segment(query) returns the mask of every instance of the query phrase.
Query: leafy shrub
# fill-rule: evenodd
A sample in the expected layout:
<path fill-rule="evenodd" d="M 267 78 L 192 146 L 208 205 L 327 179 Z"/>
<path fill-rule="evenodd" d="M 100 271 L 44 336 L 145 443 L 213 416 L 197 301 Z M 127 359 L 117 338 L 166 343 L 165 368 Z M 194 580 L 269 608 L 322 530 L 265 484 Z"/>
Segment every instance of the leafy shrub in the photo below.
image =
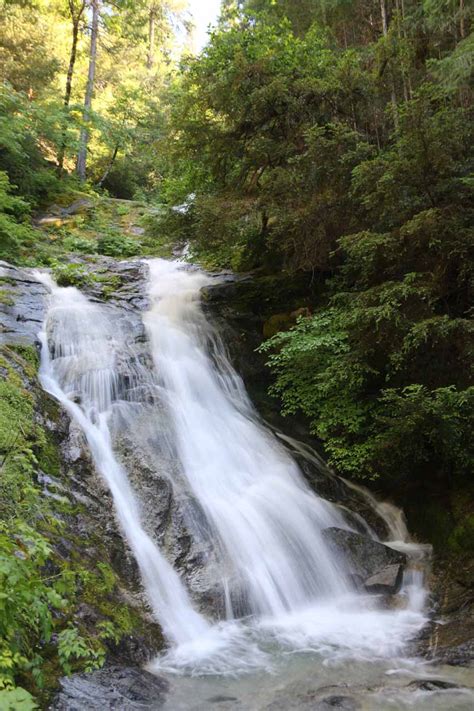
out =
<path fill-rule="evenodd" d="M 26 245 L 32 243 L 34 236 L 34 232 L 25 221 L 29 214 L 29 206 L 27 202 L 12 194 L 13 188 L 5 172 L 0 170 L 0 258 L 14 262 L 17 261 L 20 250 Z"/>
<path fill-rule="evenodd" d="M 116 232 L 111 232 L 100 237 L 97 243 L 97 250 L 99 254 L 101 254 L 113 257 L 127 257 L 136 255 L 140 250 L 140 246 L 139 242 L 131 238 Z"/>
<path fill-rule="evenodd" d="M 61 673 L 98 668 L 104 663 L 106 640 L 118 641 L 139 624 L 127 606 L 116 602 L 111 596 L 117 585 L 117 575 L 107 563 L 101 562 L 92 571 L 87 558 L 87 570 L 77 558 L 67 561 L 55 551 L 54 544 L 64 533 L 64 513 L 72 514 L 71 504 L 61 496 L 47 497 L 37 482 L 38 469 L 55 478 L 59 475 L 59 452 L 53 438 L 36 421 L 36 390 L 29 385 L 35 382 L 38 360 L 35 348 L 20 346 L 15 348 L 1 347 L 0 366 L 4 377 L 0 385 L 0 709 L 32 709 L 38 707 L 30 692 L 44 701 Z M 97 610 L 101 620 L 95 625 L 76 625 L 76 609 L 82 601 Z"/>
<path fill-rule="evenodd" d="M 87 269 L 84 265 L 75 263 L 60 264 L 59 262 L 53 261 L 52 265 L 54 277 L 58 285 L 63 287 L 72 286 L 80 287 L 85 285 L 92 284 L 94 280 L 92 275 L 88 273 Z"/>
<path fill-rule="evenodd" d="M 63 241 L 63 246 L 66 251 L 71 252 L 76 252 L 86 254 L 91 254 L 96 252 L 96 243 L 92 240 L 76 236 L 67 236 Z"/>

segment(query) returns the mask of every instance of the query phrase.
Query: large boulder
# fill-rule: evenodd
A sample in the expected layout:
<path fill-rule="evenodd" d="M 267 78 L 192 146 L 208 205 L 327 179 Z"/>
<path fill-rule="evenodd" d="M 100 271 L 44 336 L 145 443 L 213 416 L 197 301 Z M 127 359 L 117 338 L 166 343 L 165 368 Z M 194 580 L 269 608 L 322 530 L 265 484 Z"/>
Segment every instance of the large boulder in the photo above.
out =
<path fill-rule="evenodd" d="M 383 593 L 395 594 L 400 590 L 403 580 L 403 573 L 404 567 L 400 564 L 392 564 L 386 566 L 380 571 L 371 576 L 364 581 L 364 586 L 367 592 L 374 593 L 374 594 Z"/>
<path fill-rule="evenodd" d="M 367 592 L 393 594 L 399 591 L 403 577 L 403 570 L 407 560 L 406 555 L 367 536 L 352 531 L 333 527 L 323 530 L 323 536 L 338 555 L 344 558 L 350 569 L 353 579 L 365 588 Z"/>
<path fill-rule="evenodd" d="M 164 679 L 141 669 L 133 667 L 110 666 L 94 672 L 75 674 L 69 677 L 65 677 L 60 680 L 60 690 L 50 708 L 55 711 L 106 711 L 119 708 L 123 711 L 132 711 L 140 709 L 160 709 L 164 703 L 169 683 Z"/>

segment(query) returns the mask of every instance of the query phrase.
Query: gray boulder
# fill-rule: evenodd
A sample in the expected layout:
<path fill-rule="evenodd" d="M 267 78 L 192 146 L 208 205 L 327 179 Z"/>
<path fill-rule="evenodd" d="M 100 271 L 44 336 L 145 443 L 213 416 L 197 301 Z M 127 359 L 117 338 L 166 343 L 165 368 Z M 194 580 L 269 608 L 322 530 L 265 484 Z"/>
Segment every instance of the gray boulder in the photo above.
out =
<path fill-rule="evenodd" d="M 403 565 L 397 564 L 393 564 L 385 567 L 379 572 L 365 580 L 364 585 L 366 592 L 377 594 L 382 593 L 396 594 L 400 590 L 403 579 Z"/>
<path fill-rule="evenodd" d="M 395 594 L 401 587 L 403 575 L 403 570 L 407 560 L 406 555 L 364 535 L 348 530 L 331 527 L 323 531 L 323 535 L 331 547 L 348 563 L 352 577 L 356 581 L 370 593 L 378 593 Z"/>

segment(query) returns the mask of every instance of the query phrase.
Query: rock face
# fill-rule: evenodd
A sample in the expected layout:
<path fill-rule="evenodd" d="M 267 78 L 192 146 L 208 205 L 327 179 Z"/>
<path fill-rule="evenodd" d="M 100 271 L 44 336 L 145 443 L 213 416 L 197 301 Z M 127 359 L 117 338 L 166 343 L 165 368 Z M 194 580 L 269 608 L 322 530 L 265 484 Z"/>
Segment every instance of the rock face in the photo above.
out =
<path fill-rule="evenodd" d="M 60 679 L 60 690 L 50 708 L 54 711 L 106 711 L 111 710 L 132 711 L 142 709 L 161 709 L 168 689 L 168 681 L 137 668 L 110 666 L 94 672 L 78 674 Z"/>
<path fill-rule="evenodd" d="M 264 417 L 273 416 L 277 408 L 268 400 L 267 387 L 270 383 L 270 373 L 265 366 L 266 356 L 255 351 L 264 338 L 264 333 L 270 333 L 270 320 L 280 316 L 280 321 L 292 326 L 292 314 L 301 309 L 308 314 L 319 290 L 317 282 L 313 282 L 310 274 L 269 276 L 252 274 L 244 275 L 229 275 L 221 278 L 218 283 L 205 287 L 202 292 L 203 306 L 212 317 L 213 322 L 222 335 L 234 365 L 243 378 L 251 397 Z"/>
<path fill-rule="evenodd" d="M 46 299 L 48 292 L 47 288 L 37 281 L 28 271 L 16 268 L 0 260 L 0 293 L 2 294 L 0 316 L 0 343 L 20 345 L 34 345 L 37 341 L 37 335 L 44 317 Z"/>
<path fill-rule="evenodd" d="M 435 558 L 430 584 L 432 603 L 434 611 L 432 622 L 423 631 L 421 637 L 414 645 L 414 653 L 420 654 L 429 659 L 452 665 L 471 665 L 474 660 L 474 560 L 459 556 L 450 560 Z"/>
<path fill-rule="evenodd" d="M 404 565 L 407 563 L 405 554 L 382 544 L 366 536 L 347 530 L 332 527 L 325 530 L 323 534 L 326 539 L 335 550 L 344 556 L 350 562 L 353 578 L 362 585 L 368 593 L 377 593 L 394 594 L 399 591 L 402 583 Z"/>

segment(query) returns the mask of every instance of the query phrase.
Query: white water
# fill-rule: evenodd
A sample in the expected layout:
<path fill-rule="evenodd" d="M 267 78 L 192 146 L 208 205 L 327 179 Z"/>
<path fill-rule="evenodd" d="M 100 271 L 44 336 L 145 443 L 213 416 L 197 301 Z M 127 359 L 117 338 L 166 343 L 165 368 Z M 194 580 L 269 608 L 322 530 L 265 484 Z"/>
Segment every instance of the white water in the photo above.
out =
<path fill-rule="evenodd" d="M 275 617 L 300 608 L 315 600 L 342 594 L 349 589 L 342 568 L 328 549 L 320 532 L 330 526 L 345 526 L 343 519 L 331 505 L 311 493 L 303 481 L 297 466 L 269 432 L 259 425 L 237 374 L 231 368 L 208 326 L 200 307 L 199 292 L 207 278 L 201 273 L 183 271 L 178 265 L 158 260 L 150 263 L 150 293 L 152 305 L 145 318 L 156 369 L 164 384 L 174 425 L 178 454 L 191 489 L 201 506 L 223 553 L 222 564 L 228 568 L 233 585 L 244 594 L 250 613 Z M 206 351 L 209 342 L 213 346 L 216 363 Z"/>
<path fill-rule="evenodd" d="M 170 651 L 155 661 L 151 669 L 187 670 L 193 673 L 237 673 L 257 667 L 269 668 L 281 652 L 316 652 L 331 660 L 389 658 L 402 652 L 405 643 L 425 624 L 421 595 L 406 595 L 405 606 L 397 610 L 379 609 L 378 597 L 361 595 L 351 589 L 345 563 L 328 549 L 320 532 L 328 526 L 348 527 L 338 509 L 311 492 L 290 454 L 260 422 L 247 397 L 242 381 L 229 364 L 224 350 L 206 320 L 200 306 L 199 291 L 210 277 L 172 261 L 154 260 L 149 263 L 151 308 L 144 316 L 156 373 L 138 364 L 126 388 L 120 378 L 120 362 L 134 357 L 128 336 L 108 307 L 90 302 L 74 288 L 59 288 L 50 282 L 51 303 L 41 337 L 43 345 L 41 375 L 43 386 L 61 402 L 84 432 L 98 470 L 112 493 L 117 520 L 138 564 L 150 604 L 170 643 Z M 211 621 L 198 612 L 183 582 L 147 530 L 138 498 L 114 449 L 114 420 L 125 415 L 130 437 L 139 443 L 141 423 L 136 407 L 150 397 L 150 392 L 164 394 L 173 430 L 173 440 L 183 481 L 205 515 L 207 534 L 216 549 L 223 588 L 227 590 L 227 622 Z M 154 416 L 151 408 L 147 427 L 154 428 Z M 421 580 L 412 582 L 415 591 L 422 591 Z"/>
<path fill-rule="evenodd" d="M 43 387 L 61 402 L 70 415 L 81 427 L 87 439 L 96 467 L 106 482 L 112 495 L 118 520 L 139 566 L 150 603 L 168 638 L 177 644 L 184 643 L 198 635 L 204 634 L 210 625 L 196 612 L 178 576 L 141 524 L 140 511 L 126 473 L 114 455 L 109 425 L 113 407 L 118 395 L 117 360 L 118 350 L 125 339 L 100 307 L 92 303 L 74 287 L 60 288 L 42 274 L 42 281 L 50 286 L 52 293 L 50 306 L 44 328 L 40 335 L 42 346 L 42 358 L 40 376 Z M 74 401 L 80 399 L 80 405 Z"/>

